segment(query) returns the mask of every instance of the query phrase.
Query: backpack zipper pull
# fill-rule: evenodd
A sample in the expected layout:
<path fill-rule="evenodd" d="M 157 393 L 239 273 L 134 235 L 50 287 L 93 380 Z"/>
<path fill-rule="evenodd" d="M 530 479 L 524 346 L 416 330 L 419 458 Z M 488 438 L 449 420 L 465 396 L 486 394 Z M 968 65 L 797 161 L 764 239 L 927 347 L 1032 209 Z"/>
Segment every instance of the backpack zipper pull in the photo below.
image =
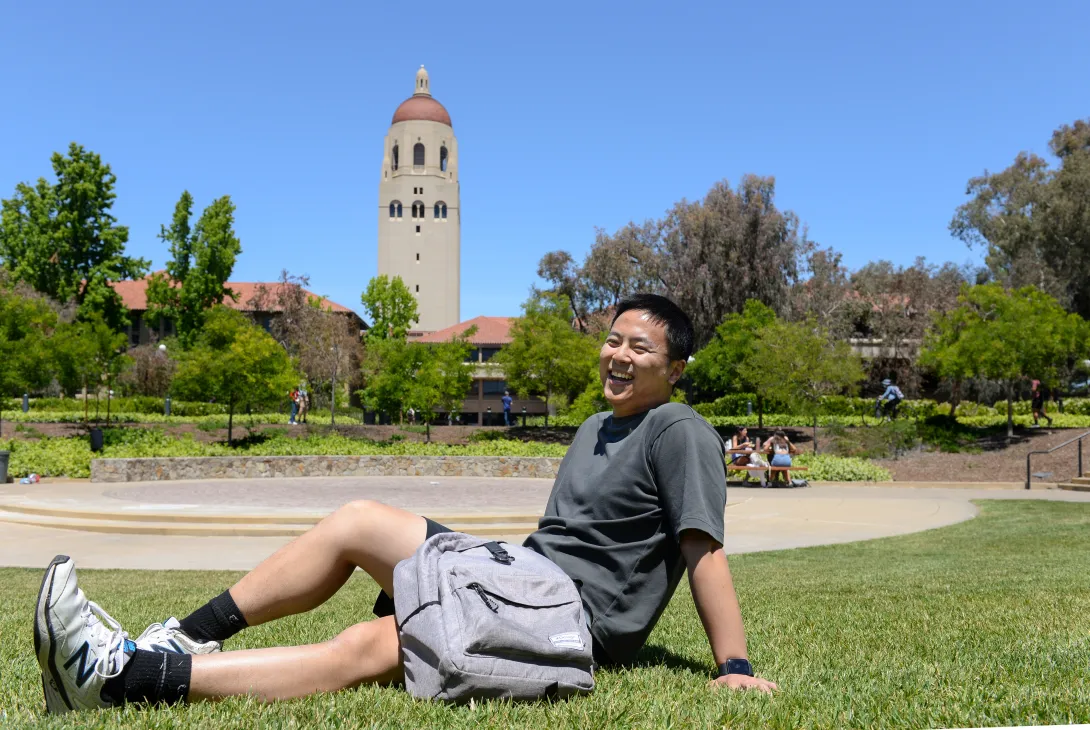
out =
<path fill-rule="evenodd" d="M 480 597 L 489 609 L 498 614 L 498 604 L 489 596 L 487 594 L 479 583 L 470 583 L 467 587 L 472 588 Z"/>

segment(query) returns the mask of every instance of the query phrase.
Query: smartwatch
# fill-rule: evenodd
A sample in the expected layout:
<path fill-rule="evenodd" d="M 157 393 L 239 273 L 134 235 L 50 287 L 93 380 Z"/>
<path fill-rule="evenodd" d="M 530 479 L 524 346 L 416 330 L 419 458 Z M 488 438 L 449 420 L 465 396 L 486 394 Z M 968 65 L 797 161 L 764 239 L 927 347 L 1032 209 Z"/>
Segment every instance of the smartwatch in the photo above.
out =
<path fill-rule="evenodd" d="M 752 666 L 747 659 L 741 659 L 736 658 L 730 659 L 719 665 L 718 672 L 718 676 L 722 677 L 731 674 L 739 674 L 752 677 L 754 674 Z"/>

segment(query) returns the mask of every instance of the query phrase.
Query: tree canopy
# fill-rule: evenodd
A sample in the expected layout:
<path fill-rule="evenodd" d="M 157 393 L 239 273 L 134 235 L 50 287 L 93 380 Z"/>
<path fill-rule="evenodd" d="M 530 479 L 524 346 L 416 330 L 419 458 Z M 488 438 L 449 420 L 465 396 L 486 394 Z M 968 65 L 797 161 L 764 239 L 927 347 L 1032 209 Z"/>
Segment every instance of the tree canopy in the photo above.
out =
<path fill-rule="evenodd" d="M 679 201 L 661 219 L 628 224 L 612 235 L 600 230 L 583 265 L 578 267 L 568 252 L 558 251 L 545 254 L 537 273 L 551 283 L 551 292 L 561 296 L 585 330 L 601 314 L 627 295 L 643 290 L 668 295 L 692 317 L 698 348 L 710 340 L 725 314 L 741 312 L 747 299 L 759 299 L 778 312 L 787 308 L 791 284 L 798 278 L 798 258 L 806 243 L 796 214 L 775 207 L 775 178 L 746 175 L 735 190 L 725 181 L 714 184 L 701 202 Z"/>
<path fill-rule="evenodd" d="M 148 261 L 124 255 L 129 229 L 118 224 L 111 211 L 115 197 L 116 177 L 98 155 L 73 142 L 66 155 L 53 153 L 51 160 L 57 183 L 51 185 L 41 177 L 34 186 L 19 182 L 12 198 L 0 201 L 0 258 L 16 280 L 25 282 L 36 290 L 59 302 L 76 301 L 80 318 L 98 312 L 111 327 L 119 330 L 127 321 L 127 314 L 119 295 L 109 286 L 110 282 L 142 276 L 148 268 Z"/>
<path fill-rule="evenodd" d="M 1086 357 L 1090 340 L 1087 324 L 1079 315 L 1067 313 L 1054 298 L 1034 287 L 1008 290 L 996 283 L 964 288 L 958 298 L 958 305 L 954 310 L 937 315 L 921 355 L 922 364 L 932 366 L 945 377 L 962 378 L 968 375 L 999 381 L 1005 386 L 1008 404 L 1008 437 L 1013 437 L 1013 397 L 1016 383 L 1023 378 L 1036 378 L 1048 383 L 1055 383 L 1059 373 L 1071 360 Z"/>
<path fill-rule="evenodd" d="M 1053 134 L 1048 146 L 1058 162 L 1057 167 L 1035 154 L 1021 152 L 1009 167 L 997 173 L 985 173 L 969 180 L 966 192 L 972 199 L 958 208 L 950 224 L 951 232 L 969 245 L 985 247 L 987 266 L 993 278 L 1009 287 L 1016 288 L 1032 285 L 1057 298 L 1063 305 L 1085 317 L 1090 316 L 1090 120 L 1080 120 L 1071 125 L 1062 125 Z"/>
<path fill-rule="evenodd" d="M 177 354 L 178 365 L 171 391 L 178 397 L 205 402 L 212 400 L 227 404 L 229 413 L 228 440 L 232 440 L 233 414 L 240 408 L 276 405 L 300 380 L 286 351 L 265 330 L 252 323 L 245 315 L 220 304 L 209 311 L 204 325 L 191 348 Z"/>
<path fill-rule="evenodd" d="M 0 276 L 0 417 L 4 399 L 47 384 L 51 378 L 48 353 L 49 339 L 58 323 L 58 315 L 46 298 L 26 291 L 25 287 L 13 286 Z"/>
<path fill-rule="evenodd" d="M 575 395 L 582 391 L 588 382 L 589 366 L 594 362 L 597 352 L 596 343 L 592 338 L 573 329 L 567 303 L 555 294 L 537 292 L 524 303 L 522 316 L 514 320 L 511 329 L 512 341 L 493 357 L 492 361 L 502 366 L 509 387 L 523 397 L 542 397 L 548 407 L 556 394 Z"/>
<path fill-rule="evenodd" d="M 190 228 L 193 200 L 189 192 L 184 190 L 176 206 L 170 227 L 162 226 L 159 238 L 168 243 L 171 257 L 165 271 L 151 276 L 147 287 L 148 319 L 153 323 L 164 317 L 174 320 L 179 340 L 187 348 L 200 330 L 210 309 L 234 294 L 225 284 L 241 251 L 241 244 L 233 229 L 235 207 L 228 196 L 217 198 L 205 209 L 194 228 Z"/>
<path fill-rule="evenodd" d="M 270 322 L 270 334 L 286 348 L 309 383 L 311 394 L 330 394 L 331 419 L 335 424 L 337 399 L 359 382 L 359 370 L 363 355 L 359 328 L 353 319 L 332 310 L 326 299 L 310 295 L 306 290 L 310 279 L 304 275 L 293 275 L 284 269 L 278 283 L 271 287 L 259 286 L 247 304 L 255 311 L 275 311 L 279 314 Z"/>
<path fill-rule="evenodd" d="M 370 280 L 366 289 L 361 296 L 361 300 L 366 310 L 371 325 L 367 339 L 404 338 L 412 327 L 419 319 L 416 298 L 404 283 L 400 276 L 391 278 L 386 275 L 379 275 Z"/>
<path fill-rule="evenodd" d="M 831 339 L 828 333 L 812 322 L 796 322 L 774 321 L 761 328 L 757 333 L 753 347 L 745 353 L 745 358 L 738 368 L 739 376 L 754 387 L 755 391 L 765 399 L 772 398 L 791 405 L 799 412 L 812 418 L 815 454 L 817 450 L 817 420 L 824 396 L 851 392 L 864 377 L 861 358 L 853 352 L 848 342 Z"/>

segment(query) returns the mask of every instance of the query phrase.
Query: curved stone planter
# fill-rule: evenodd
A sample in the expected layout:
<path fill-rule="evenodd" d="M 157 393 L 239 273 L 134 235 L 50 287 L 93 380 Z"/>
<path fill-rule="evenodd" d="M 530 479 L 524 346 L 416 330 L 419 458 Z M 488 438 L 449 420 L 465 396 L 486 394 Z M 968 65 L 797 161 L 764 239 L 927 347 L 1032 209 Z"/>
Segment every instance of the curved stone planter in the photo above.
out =
<path fill-rule="evenodd" d="M 549 457 L 363 456 L 313 456 L 229 457 L 200 457 L 97 459 L 91 461 L 91 482 L 116 482 L 242 478 L 329 477 L 336 476 L 443 476 L 555 478 L 561 459 Z"/>

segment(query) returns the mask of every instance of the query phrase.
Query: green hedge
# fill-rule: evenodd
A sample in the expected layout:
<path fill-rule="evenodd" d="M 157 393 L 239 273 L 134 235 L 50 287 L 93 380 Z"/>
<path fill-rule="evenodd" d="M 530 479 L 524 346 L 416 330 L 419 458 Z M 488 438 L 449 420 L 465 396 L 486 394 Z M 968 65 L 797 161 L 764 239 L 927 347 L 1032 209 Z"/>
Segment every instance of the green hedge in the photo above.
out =
<path fill-rule="evenodd" d="M 264 442 L 230 448 L 223 444 L 197 442 L 189 436 L 176 438 L 156 429 L 106 429 L 104 433 L 104 449 L 96 458 L 175 457 L 244 455 L 261 456 L 318 455 L 495 456 L 561 457 L 567 452 L 567 445 L 495 439 L 482 440 L 466 445 L 428 444 L 417 442 L 374 442 L 332 434 L 305 438 L 290 438 L 283 434 L 275 434 Z M 92 455 L 87 437 L 68 437 L 23 441 L 0 442 L 0 448 L 11 452 L 9 473 L 18 478 L 33 473 L 45 476 L 89 477 Z M 810 467 L 808 478 L 815 480 L 850 481 L 885 481 L 890 479 L 888 471 L 863 459 L 804 455 L 797 457 L 797 464 Z"/>
<path fill-rule="evenodd" d="M 827 416 L 853 416 L 857 418 L 864 416 L 871 417 L 875 411 L 876 399 L 840 396 L 828 396 L 821 399 L 821 414 Z M 751 394 L 730 394 L 710 403 L 701 403 L 693 406 L 696 411 L 706 417 L 730 417 L 745 416 L 747 411 L 747 403 L 753 403 L 753 413 L 756 414 L 756 397 Z M 943 409 L 949 410 L 947 406 L 928 399 L 904 400 L 899 407 L 901 414 L 915 417 L 926 418 Z M 783 404 L 772 401 L 765 404 L 764 413 L 791 414 L 791 410 Z"/>
<path fill-rule="evenodd" d="M 111 409 L 110 424 L 135 424 L 164 425 L 193 424 L 209 428 L 228 428 L 228 414 L 185 416 L 173 413 L 169 418 L 161 413 L 135 413 Z M 83 412 L 32 411 L 24 414 L 20 410 L 4 412 L 3 417 L 5 421 L 20 423 L 83 423 Z M 234 418 L 234 428 L 242 428 L 251 423 L 255 425 L 268 424 L 287 424 L 290 418 L 288 413 L 235 413 Z M 316 425 L 330 425 L 329 410 L 313 410 L 308 413 L 307 421 Z M 338 425 L 361 424 L 360 410 L 352 410 L 351 414 L 338 412 L 336 419 Z M 99 421 L 105 425 L 106 411 L 104 406 L 99 411 Z M 95 422 L 95 412 L 92 406 L 89 417 L 91 422 Z"/>
<path fill-rule="evenodd" d="M 843 481 L 847 482 L 868 481 L 892 481 L 891 473 L 886 469 L 862 458 L 825 455 L 802 454 L 792 460 L 796 465 L 808 467 L 808 472 L 798 474 L 811 481 Z"/>
<path fill-rule="evenodd" d="M 178 438 L 157 429 L 105 429 L 104 434 L 104 450 L 93 458 L 121 458 L 211 456 L 367 455 L 444 456 L 496 456 L 561 457 L 566 453 L 567 445 L 505 440 L 495 440 L 466 445 L 428 444 L 417 442 L 379 442 L 350 438 L 334 434 L 296 438 L 277 433 L 263 442 L 230 448 L 223 444 L 198 442 L 188 435 Z M 34 473 L 44 476 L 90 477 L 91 454 L 88 437 L 65 437 L 23 441 L 19 440 L 0 442 L 0 450 L 11 451 L 9 473 L 17 478 Z"/>

